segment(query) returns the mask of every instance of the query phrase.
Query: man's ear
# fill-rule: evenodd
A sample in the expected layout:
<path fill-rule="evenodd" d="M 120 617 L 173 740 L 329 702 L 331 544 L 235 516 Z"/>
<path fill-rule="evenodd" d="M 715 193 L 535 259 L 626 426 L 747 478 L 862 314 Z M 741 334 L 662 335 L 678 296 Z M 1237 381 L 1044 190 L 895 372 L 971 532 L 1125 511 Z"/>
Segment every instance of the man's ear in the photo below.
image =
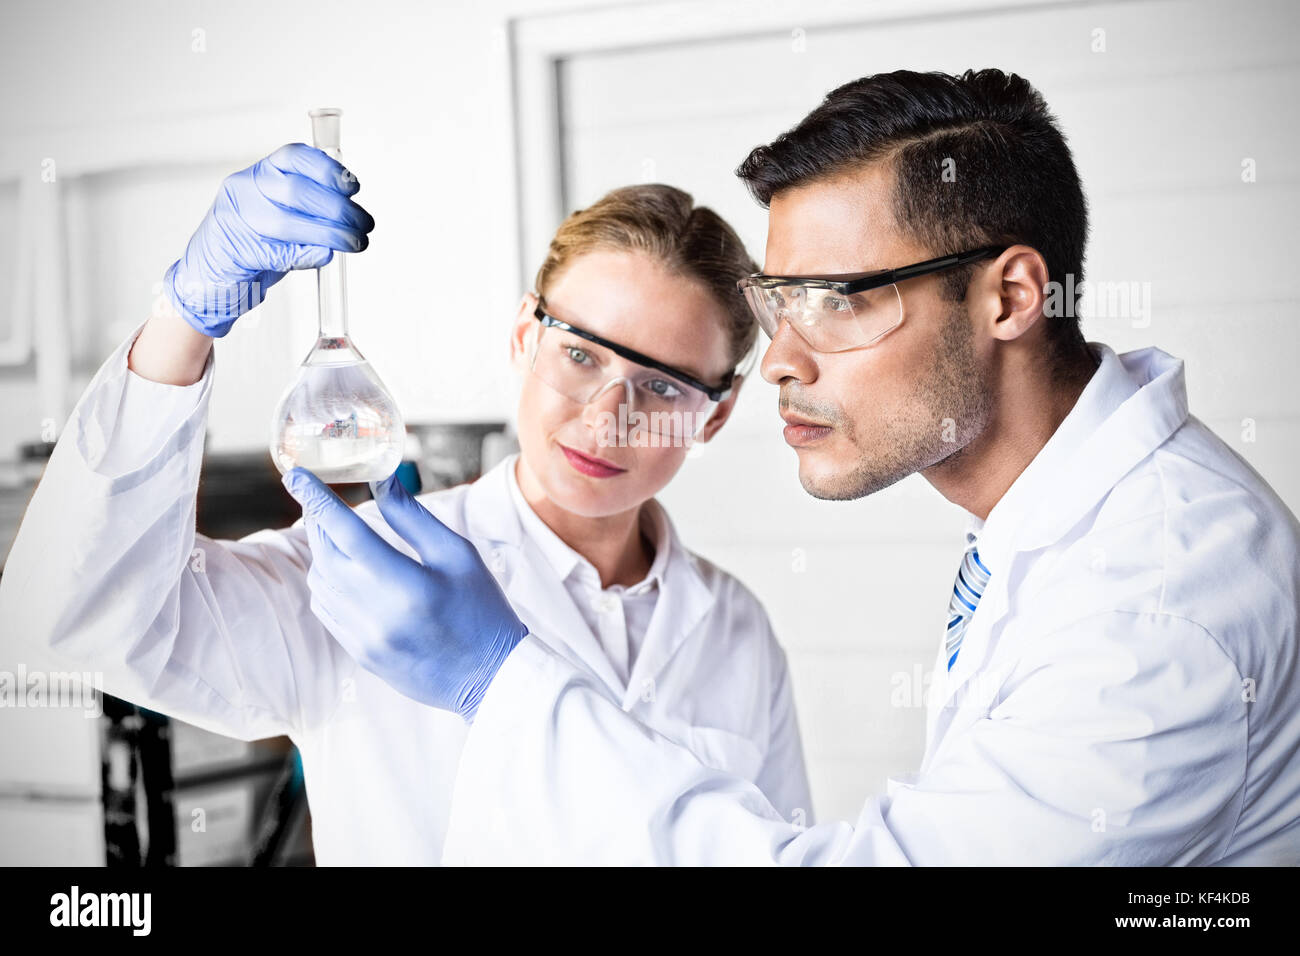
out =
<path fill-rule="evenodd" d="M 1013 245 L 1000 255 L 991 266 L 980 273 L 978 280 L 974 283 L 977 300 L 983 299 L 988 306 L 983 312 L 991 321 L 987 327 L 992 338 L 1009 341 L 1019 338 L 1040 321 L 1047 301 L 1049 274 L 1044 258 L 1038 251 L 1027 245 Z"/>
<path fill-rule="evenodd" d="M 733 410 L 745 377 L 744 375 L 738 375 L 733 379 L 730 395 L 715 408 L 707 423 L 694 440 L 698 442 L 708 442 L 720 430 L 730 416 Z"/>
<path fill-rule="evenodd" d="M 510 360 L 513 367 L 522 374 L 527 372 L 527 366 L 531 356 L 531 349 L 538 326 L 534 311 L 538 303 L 537 295 L 533 292 L 527 292 L 521 299 L 511 331 L 510 340 Z"/>

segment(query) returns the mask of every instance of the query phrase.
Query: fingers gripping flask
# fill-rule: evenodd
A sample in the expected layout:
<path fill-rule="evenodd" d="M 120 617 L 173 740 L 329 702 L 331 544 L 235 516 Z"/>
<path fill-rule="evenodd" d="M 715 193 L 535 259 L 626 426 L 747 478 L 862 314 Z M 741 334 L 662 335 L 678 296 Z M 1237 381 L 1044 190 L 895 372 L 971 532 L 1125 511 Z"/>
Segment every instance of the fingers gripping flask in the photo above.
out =
<path fill-rule="evenodd" d="M 309 469 L 325 483 L 373 482 L 390 476 L 400 463 L 405 445 L 405 424 L 390 393 L 349 337 L 347 316 L 345 254 L 336 250 L 328 263 L 317 270 L 319 325 L 317 340 L 279 402 L 273 418 L 270 445 L 272 459 L 282 475 L 297 465 Z M 314 146 L 339 160 L 339 109 L 310 110 Z"/>

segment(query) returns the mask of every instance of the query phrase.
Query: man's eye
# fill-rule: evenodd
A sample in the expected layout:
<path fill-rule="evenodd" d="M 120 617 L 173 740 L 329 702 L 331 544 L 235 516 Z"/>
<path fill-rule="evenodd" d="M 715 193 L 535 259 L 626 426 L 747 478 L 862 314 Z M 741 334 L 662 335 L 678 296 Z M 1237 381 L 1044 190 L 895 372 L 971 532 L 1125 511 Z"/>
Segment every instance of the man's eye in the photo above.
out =
<path fill-rule="evenodd" d="M 590 364 L 590 357 L 583 349 L 573 346 L 566 346 L 566 352 L 570 360 L 577 364 Z"/>
<path fill-rule="evenodd" d="M 846 313 L 852 311 L 851 306 L 847 298 L 837 295 L 828 295 L 823 298 L 822 307 L 823 311 L 834 313 Z"/>

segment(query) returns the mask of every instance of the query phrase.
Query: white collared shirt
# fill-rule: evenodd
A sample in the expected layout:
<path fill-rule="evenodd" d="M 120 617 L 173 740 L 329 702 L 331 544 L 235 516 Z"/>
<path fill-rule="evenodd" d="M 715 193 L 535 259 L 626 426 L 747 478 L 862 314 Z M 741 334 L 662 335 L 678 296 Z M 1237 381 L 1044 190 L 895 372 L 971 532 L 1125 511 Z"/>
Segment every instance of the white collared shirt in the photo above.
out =
<path fill-rule="evenodd" d="M 667 566 L 671 531 L 661 505 L 652 498 L 643 503 L 638 518 L 640 531 L 649 539 L 655 550 L 655 556 L 645 578 L 632 585 L 615 584 L 602 589 L 599 573 L 590 561 L 562 540 L 536 513 L 523 496 L 516 475 L 517 453 L 506 464 L 511 497 L 525 532 L 535 541 L 563 584 L 604 650 L 614 671 L 625 689 L 657 604 L 661 579 Z"/>

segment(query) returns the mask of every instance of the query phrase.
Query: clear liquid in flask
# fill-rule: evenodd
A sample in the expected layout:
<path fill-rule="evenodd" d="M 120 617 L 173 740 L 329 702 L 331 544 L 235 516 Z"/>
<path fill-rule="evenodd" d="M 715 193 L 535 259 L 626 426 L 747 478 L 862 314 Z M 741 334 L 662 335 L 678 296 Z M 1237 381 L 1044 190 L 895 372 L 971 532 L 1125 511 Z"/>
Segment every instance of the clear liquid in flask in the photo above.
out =
<path fill-rule="evenodd" d="M 391 397 L 368 362 L 350 344 L 323 338 L 304 362 L 295 381 L 283 396 L 276 414 L 272 456 L 282 474 L 297 465 L 310 470 L 326 483 L 379 481 L 393 473 L 401 461 L 405 445 L 405 427 Z"/>

